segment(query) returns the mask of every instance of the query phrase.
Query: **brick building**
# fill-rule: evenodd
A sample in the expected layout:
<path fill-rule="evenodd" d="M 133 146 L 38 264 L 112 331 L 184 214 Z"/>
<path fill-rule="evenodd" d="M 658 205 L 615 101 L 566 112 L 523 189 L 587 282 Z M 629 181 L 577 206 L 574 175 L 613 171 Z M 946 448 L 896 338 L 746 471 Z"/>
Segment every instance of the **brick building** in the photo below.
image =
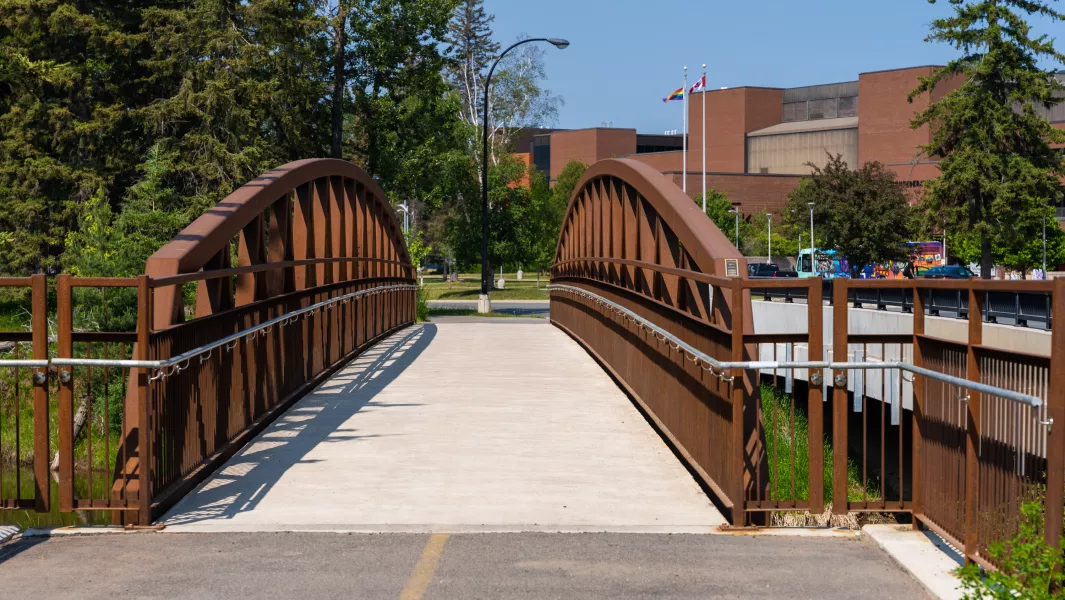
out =
<path fill-rule="evenodd" d="M 909 126 L 914 114 L 928 106 L 927 95 L 908 103 L 907 94 L 917 86 L 919 77 L 931 75 L 935 67 L 923 66 L 860 74 L 856 81 L 791 88 L 742 87 L 698 92 L 689 97 L 687 175 L 688 193 L 699 194 L 702 188 L 702 149 L 706 151 L 707 186 L 725 192 L 747 214 L 776 212 L 809 169 L 808 162 L 823 167 L 829 154 L 841 154 L 851 167 L 878 160 L 896 173 L 898 179 L 910 188 L 938 176 L 937 158 L 922 155 L 919 147 L 929 142 L 931 133 L 928 127 L 913 129 Z M 642 161 L 656 168 L 680 185 L 684 176 L 680 135 L 643 135 L 632 129 L 595 128 L 547 132 L 532 136 L 528 152 L 530 161 L 553 181 L 571 159 L 590 164 L 605 158 L 626 157 Z M 1058 129 L 1065 129 L 1065 104 L 1041 111 Z M 706 102 L 706 140 L 704 145 L 702 126 L 703 94 Z M 934 95 L 936 100 L 953 88 L 941 84 Z M 1065 82 L 1065 73 L 1058 75 Z"/>

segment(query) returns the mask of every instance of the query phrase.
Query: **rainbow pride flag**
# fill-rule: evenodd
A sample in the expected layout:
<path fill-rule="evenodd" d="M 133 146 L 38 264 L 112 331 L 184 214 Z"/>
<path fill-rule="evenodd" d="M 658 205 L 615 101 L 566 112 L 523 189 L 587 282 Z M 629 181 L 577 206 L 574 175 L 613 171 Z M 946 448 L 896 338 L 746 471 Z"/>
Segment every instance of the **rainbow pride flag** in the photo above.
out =
<path fill-rule="evenodd" d="M 671 100 L 680 100 L 684 98 L 684 87 L 679 88 L 673 92 L 667 97 L 663 99 L 663 103 L 667 103 Z"/>

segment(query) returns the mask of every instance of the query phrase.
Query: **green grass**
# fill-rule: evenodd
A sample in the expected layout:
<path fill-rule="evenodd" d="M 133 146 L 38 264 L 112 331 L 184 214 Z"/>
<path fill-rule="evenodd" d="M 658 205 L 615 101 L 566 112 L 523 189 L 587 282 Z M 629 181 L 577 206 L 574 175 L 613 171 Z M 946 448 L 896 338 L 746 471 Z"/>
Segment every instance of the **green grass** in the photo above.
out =
<path fill-rule="evenodd" d="M 110 369 L 105 377 L 103 369 L 74 368 L 74 411 L 78 409 L 91 393 L 92 401 L 89 427 L 83 430 L 75 445 L 75 461 L 80 469 L 88 468 L 88 437 L 92 440 L 92 464 L 95 469 L 110 470 L 117 454 L 121 429 L 122 408 L 124 401 L 122 390 L 124 370 Z M 0 464 L 4 468 L 5 488 L 13 490 L 14 484 L 5 478 L 13 475 L 17 456 L 24 469 L 33 458 L 34 436 L 33 387 L 31 383 L 31 370 L 26 368 L 0 369 Z M 8 292 L 0 297 L 0 331 L 15 332 L 28 330 L 31 319 L 28 302 Z M 53 386 L 49 394 L 49 423 L 50 447 L 53 453 L 58 447 L 58 396 L 53 378 L 48 385 Z M 33 355 L 30 343 L 19 343 L 17 347 L 0 352 L 0 359 L 27 359 Z M 86 343 L 79 342 L 74 345 L 75 356 L 86 357 Z M 105 357 L 102 344 L 93 345 L 92 358 Z M 118 344 L 109 344 L 109 358 L 119 358 Z M 54 356 L 56 348 L 53 341 L 49 352 Z"/>
<path fill-rule="evenodd" d="M 492 318 L 543 318 L 537 315 L 521 315 L 497 312 L 483 313 L 479 313 L 475 310 L 469 309 L 459 309 L 429 308 L 428 315 L 430 320 L 434 317 L 442 317 L 465 316 Z"/>
<path fill-rule="evenodd" d="M 797 409 L 792 420 L 791 396 L 769 385 L 761 385 L 761 399 L 768 458 L 771 490 L 770 495 L 772 500 L 791 500 L 793 483 L 796 501 L 809 499 L 810 485 L 809 466 L 809 423 L 807 414 Z M 823 497 L 827 503 L 831 501 L 833 492 L 833 455 L 831 442 L 826 439 L 823 445 Z M 860 468 L 856 461 L 848 459 L 848 500 L 853 501 L 863 501 L 863 493 Z M 880 491 L 870 484 L 864 492 L 869 501 L 880 500 Z M 794 476 L 792 466 L 792 454 L 794 450 Z"/>
<path fill-rule="evenodd" d="M 480 285 L 476 282 L 457 282 L 453 283 L 431 282 L 427 281 L 424 286 L 427 300 L 476 300 L 480 293 Z M 494 289 L 490 290 L 490 297 L 494 300 L 549 300 L 548 290 L 543 287 L 537 288 L 535 281 L 531 282 L 524 281 L 513 284 L 507 281 L 505 289 L 500 290 Z M 540 285 L 546 285 L 545 281 Z"/>

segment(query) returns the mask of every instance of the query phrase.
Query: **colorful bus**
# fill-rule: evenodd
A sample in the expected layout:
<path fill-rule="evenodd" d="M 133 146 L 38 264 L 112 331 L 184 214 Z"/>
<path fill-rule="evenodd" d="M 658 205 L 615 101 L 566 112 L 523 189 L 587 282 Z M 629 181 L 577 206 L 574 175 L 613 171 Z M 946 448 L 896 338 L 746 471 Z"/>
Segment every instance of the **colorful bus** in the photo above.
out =
<path fill-rule="evenodd" d="M 878 265 L 871 269 L 866 268 L 865 278 L 890 279 L 902 278 L 908 261 L 912 261 L 915 268 L 914 277 L 925 269 L 945 264 L 944 259 L 942 242 L 935 241 L 933 242 L 910 242 L 906 243 L 908 260 L 896 261 L 890 261 L 884 264 Z"/>
<path fill-rule="evenodd" d="M 903 277 L 907 262 L 913 261 L 915 268 L 915 276 L 925 269 L 944 264 L 942 242 L 908 242 L 906 246 L 909 259 L 901 261 L 891 261 L 883 264 L 866 266 L 857 276 L 861 278 L 892 279 Z M 796 269 L 800 277 L 822 277 L 826 279 L 852 276 L 849 260 L 834 250 L 804 248 L 799 252 Z"/>
<path fill-rule="evenodd" d="M 838 277 L 849 277 L 850 269 L 848 260 L 835 250 L 806 248 L 799 251 L 796 270 L 800 278 L 819 277 L 826 279 L 832 279 Z"/>

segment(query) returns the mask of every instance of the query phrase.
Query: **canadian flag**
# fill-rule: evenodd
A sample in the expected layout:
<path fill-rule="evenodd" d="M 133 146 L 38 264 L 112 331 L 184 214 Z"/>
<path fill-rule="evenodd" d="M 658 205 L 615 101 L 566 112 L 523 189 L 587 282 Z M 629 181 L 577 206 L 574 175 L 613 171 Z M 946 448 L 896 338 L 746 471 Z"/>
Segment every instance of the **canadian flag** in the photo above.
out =
<path fill-rule="evenodd" d="M 690 94 L 695 92 L 704 90 L 706 85 L 706 76 L 705 74 L 689 89 L 688 93 Z"/>

